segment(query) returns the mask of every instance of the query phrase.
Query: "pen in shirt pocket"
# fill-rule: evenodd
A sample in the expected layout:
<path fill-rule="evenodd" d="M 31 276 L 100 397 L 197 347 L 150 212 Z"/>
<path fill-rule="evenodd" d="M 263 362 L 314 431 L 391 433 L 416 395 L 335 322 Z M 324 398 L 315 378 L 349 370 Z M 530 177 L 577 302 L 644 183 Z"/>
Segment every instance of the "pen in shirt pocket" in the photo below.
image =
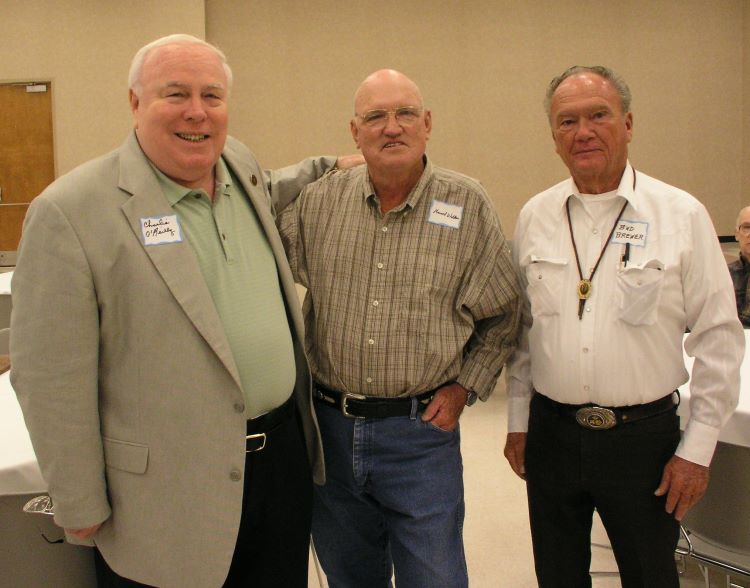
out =
<path fill-rule="evenodd" d="M 624 251 L 621 257 L 621 268 L 623 268 L 627 267 L 627 264 L 629 260 L 630 252 L 630 244 L 629 242 L 624 245 Z"/>

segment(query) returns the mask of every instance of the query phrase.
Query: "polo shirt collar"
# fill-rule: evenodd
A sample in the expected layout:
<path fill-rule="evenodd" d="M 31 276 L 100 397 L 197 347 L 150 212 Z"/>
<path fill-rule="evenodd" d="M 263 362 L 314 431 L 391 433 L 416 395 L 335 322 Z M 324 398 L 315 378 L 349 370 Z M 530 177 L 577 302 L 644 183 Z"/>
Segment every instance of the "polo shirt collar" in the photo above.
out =
<path fill-rule="evenodd" d="M 186 187 L 176 182 L 167 176 L 151 162 L 149 162 L 155 173 L 162 191 L 172 207 L 176 205 L 186 196 L 196 193 L 206 193 L 202 190 L 198 190 Z M 233 186 L 231 175 L 222 157 L 220 157 L 215 166 L 215 194 L 227 194 Z"/>

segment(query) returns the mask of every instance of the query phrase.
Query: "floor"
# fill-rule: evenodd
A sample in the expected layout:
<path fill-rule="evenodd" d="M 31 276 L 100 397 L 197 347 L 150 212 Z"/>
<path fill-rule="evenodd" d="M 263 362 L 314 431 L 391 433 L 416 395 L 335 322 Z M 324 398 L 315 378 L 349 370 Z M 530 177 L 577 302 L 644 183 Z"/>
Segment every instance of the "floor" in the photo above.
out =
<path fill-rule="evenodd" d="M 524 484 L 510 469 L 502 454 L 506 430 L 504 385 L 500 383 L 496 392 L 486 404 L 480 402 L 465 411 L 461 419 L 466 501 L 465 542 L 471 587 L 476 588 L 532 588 L 537 586 L 534 574 Z M 617 568 L 610 550 L 606 547 L 593 547 L 591 571 L 616 573 Z M 681 588 L 704 588 L 705 584 L 698 567 L 692 561 L 687 563 L 686 571 L 681 580 Z M 594 588 L 613 588 L 621 586 L 617 575 L 597 575 L 593 579 Z M 606 534 L 597 518 L 591 539 L 594 544 L 608 545 Z M 325 579 L 319 583 L 315 567 L 311 561 L 309 588 L 326 587 Z M 711 573 L 711 587 L 728 586 L 719 574 Z M 750 582 L 739 582 L 739 586 L 750 587 Z"/>

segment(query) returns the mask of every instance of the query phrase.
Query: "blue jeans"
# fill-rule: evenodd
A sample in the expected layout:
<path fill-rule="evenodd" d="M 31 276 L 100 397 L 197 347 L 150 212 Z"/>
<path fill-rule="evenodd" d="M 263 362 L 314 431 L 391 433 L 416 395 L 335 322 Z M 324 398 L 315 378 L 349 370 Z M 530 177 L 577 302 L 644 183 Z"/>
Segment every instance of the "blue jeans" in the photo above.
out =
<path fill-rule="evenodd" d="M 446 432 L 422 421 L 417 410 L 417 400 L 412 400 L 412 416 L 381 418 L 347 418 L 336 408 L 316 401 L 316 409 L 323 441 L 326 466 L 326 484 L 315 488 L 312 531 L 314 545 L 331 588 L 384 588 L 389 586 L 394 567 L 396 584 L 403 588 L 457 588 L 469 586 L 462 536 L 464 509 L 460 431 Z"/>

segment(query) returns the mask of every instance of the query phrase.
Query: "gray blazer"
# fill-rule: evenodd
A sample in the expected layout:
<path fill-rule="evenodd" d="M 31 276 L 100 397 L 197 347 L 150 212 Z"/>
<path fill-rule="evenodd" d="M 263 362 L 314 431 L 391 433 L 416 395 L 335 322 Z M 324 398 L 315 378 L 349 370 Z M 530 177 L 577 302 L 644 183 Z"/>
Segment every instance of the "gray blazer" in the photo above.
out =
<path fill-rule="evenodd" d="M 57 525 L 80 529 L 107 520 L 92 538 L 115 572 L 142 583 L 163 587 L 220 586 L 229 570 L 240 520 L 244 476 L 246 424 L 240 380 L 222 325 L 189 242 L 144 246 L 139 219 L 173 214 L 133 133 L 120 148 L 61 177 L 32 202 L 26 217 L 13 280 L 11 376 L 42 472 L 55 505 Z M 335 163 L 331 158 L 309 160 L 271 176 L 275 187 L 269 192 L 263 173 L 249 149 L 230 137 L 222 155 L 247 192 L 275 255 L 294 343 L 297 373 L 295 391 L 316 483 L 323 480 L 322 448 L 311 404 L 310 377 L 302 346 L 303 326 L 295 287 L 274 222 L 273 201 L 281 208 L 301 186 Z"/>

